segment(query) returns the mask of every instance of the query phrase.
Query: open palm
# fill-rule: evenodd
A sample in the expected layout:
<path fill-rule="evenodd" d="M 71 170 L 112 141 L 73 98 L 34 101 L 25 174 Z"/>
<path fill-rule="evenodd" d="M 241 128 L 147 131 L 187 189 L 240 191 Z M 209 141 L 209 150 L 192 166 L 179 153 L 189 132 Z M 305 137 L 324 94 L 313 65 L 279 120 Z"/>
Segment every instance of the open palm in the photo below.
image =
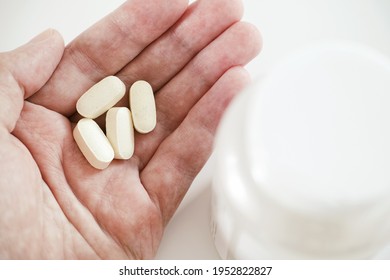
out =
<path fill-rule="evenodd" d="M 246 72 L 242 67 L 257 54 L 260 48 L 259 34 L 253 26 L 240 22 L 242 7 L 240 1 L 200 0 L 189 6 L 186 0 L 133 0 L 125 2 L 122 6 L 79 36 L 64 49 L 62 38 L 57 32 L 50 30 L 12 52 L 0 54 L 0 258 L 153 258 L 160 242 L 164 227 L 172 216 L 194 178 L 209 157 L 216 127 L 225 108 L 234 95 L 241 90 L 248 80 Z M 102 171 L 92 168 L 81 154 L 72 137 L 73 124 L 78 118 L 75 109 L 76 102 L 86 89 L 108 75 L 117 75 L 128 86 L 140 79 L 150 82 L 155 92 L 157 111 L 157 127 L 148 135 L 135 134 L 135 155 L 128 161 L 114 160 L 108 168 Z M 126 97 L 120 104 L 126 105 Z"/>

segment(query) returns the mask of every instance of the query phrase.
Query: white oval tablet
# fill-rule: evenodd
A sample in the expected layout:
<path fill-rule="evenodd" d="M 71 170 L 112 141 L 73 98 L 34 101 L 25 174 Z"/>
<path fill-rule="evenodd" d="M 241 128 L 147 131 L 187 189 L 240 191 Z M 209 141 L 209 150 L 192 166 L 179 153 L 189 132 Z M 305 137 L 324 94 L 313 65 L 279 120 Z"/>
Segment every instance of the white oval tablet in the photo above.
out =
<path fill-rule="evenodd" d="M 141 133 L 147 133 L 151 131 L 155 128 L 156 124 L 156 108 L 154 96 L 153 91 L 151 86 L 148 82 L 140 80 L 136 82 L 131 86 L 130 91 L 130 106 L 133 119 L 134 126 L 137 131 Z"/>
<path fill-rule="evenodd" d="M 93 86 L 82 95 L 77 102 L 76 107 L 78 113 L 84 117 L 93 119 L 101 115 L 117 103 L 125 94 L 126 90 L 126 86 L 118 77 L 114 76 L 108 76 Z"/>
<path fill-rule="evenodd" d="M 79 148 L 87 160 L 94 168 L 101 169 L 105 169 L 110 163 L 114 157 L 114 152 L 107 138 L 104 133 L 95 121 L 91 119 L 84 118 L 79 121 L 73 131 L 73 136 Z"/>
<path fill-rule="evenodd" d="M 115 107 L 110 109 L 107 113 L 106 118 L 106 131 L 107 137 L 111 144 L 115 154 L 115 159 L 130 159 L 134 152 L 134 131 L 131 114 L 130 110 L 126 107 Z"/>

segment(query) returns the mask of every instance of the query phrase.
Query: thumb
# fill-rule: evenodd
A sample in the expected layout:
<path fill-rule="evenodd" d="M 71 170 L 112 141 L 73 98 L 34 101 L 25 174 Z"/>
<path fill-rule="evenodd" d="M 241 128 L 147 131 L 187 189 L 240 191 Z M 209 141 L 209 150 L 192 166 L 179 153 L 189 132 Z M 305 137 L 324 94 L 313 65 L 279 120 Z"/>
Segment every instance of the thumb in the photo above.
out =
<path fill-rule="evenodd" d="M 14 127 L 22 109 L 24 100 L 39 90 L 48 80 L 61 59 L 64 49 L 64 43 L 60 34 L 56 30 L 48 29 L 34 38 L 26 44 L 12 51 L 0 54 L 0 128 L 6 128 L 10 133 Z"/>

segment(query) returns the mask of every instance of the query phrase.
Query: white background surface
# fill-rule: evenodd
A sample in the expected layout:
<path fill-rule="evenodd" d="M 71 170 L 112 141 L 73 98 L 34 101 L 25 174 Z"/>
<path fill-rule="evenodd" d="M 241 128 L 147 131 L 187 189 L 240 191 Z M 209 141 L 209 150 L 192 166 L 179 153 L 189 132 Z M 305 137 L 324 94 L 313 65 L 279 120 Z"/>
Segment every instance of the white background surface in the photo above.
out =
<path fill-rule="evenodd" d="M 351 40 L 370 45 L 390 56 L 390 0 L 330 0 L 326 1 L 304 0 L 243 0 L 246 10 L 244 19 L 253 23 L 260 29 L 263 36 L 264 45 L 262 54 L 249 65 L 248 69 L 252 75 L 256 79 L 262 76 L 282 57 L 286 56 L 292 51 L 311 42 L 331 40 Z M 0 0 L 0 51 L 10 50 L 24 43 L 37 34 L 49 27 L 59 30 L 67 43 L 89 26 L 121 4 L 124 0 L 70 0 L 66 1 L 52 0 Z M 167 228 L 156 259 L 217 259 L 218 255 L 214 248 L 209 231 L 209 216 L 210 180 L 213 168 L 211 159 L 194 182 L 183 202 Z"/>

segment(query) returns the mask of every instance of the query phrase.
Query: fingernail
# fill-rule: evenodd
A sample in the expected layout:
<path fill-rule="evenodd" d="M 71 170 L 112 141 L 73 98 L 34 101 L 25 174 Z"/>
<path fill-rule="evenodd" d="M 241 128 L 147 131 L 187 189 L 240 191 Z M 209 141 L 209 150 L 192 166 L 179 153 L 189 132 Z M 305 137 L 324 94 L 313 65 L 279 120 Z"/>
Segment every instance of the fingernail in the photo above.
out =
<path fill-rule="evenodd" d="M 46 30 L 36 36 L 32 39 L 31 38 L 30 43 L 35 43 L 43 41 L 52 36 L 54 30 L 50 28 Z"/>

